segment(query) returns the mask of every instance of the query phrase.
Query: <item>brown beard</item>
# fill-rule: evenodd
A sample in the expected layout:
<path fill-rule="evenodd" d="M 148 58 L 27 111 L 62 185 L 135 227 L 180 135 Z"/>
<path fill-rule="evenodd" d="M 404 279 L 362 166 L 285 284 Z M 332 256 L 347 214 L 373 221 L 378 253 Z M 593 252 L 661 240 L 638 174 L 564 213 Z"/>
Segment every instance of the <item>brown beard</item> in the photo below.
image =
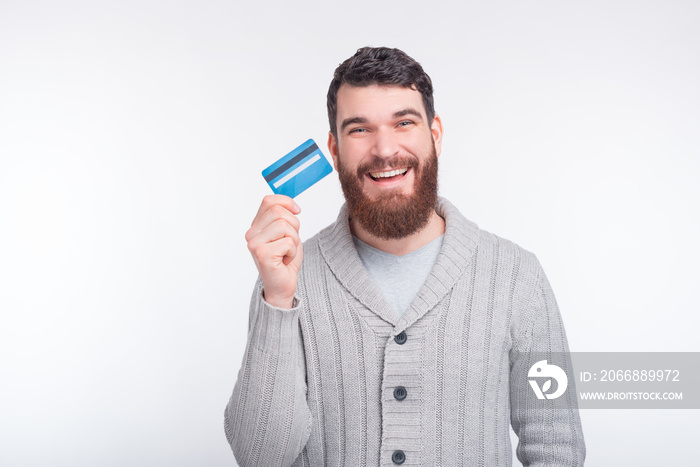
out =
<path fill-rule="evenodd" d="M 438 200 L 438 168 L 437 157 L 434 145 L 431 145 L 432 151 L 421 167 L 416 157 L 398 157 L 388 160 L 378 157 L 359 167 L 355 173 L 345 168 L 341 163 L 342 157 L 338 154 L 338 167 L 340 183 L 347 203 L 351 219 L 356 219 L 362 228 L 374 236 L 386 240 L 404 238 L 419 231 L 426 226 Z M 374 199 L 367 196 L 362 188 L 362 182 L 368 172 L 398 168 L 409 167 L 414 171 L 414 186 L 410 196 L 394 190 L 388 190 Z"/>

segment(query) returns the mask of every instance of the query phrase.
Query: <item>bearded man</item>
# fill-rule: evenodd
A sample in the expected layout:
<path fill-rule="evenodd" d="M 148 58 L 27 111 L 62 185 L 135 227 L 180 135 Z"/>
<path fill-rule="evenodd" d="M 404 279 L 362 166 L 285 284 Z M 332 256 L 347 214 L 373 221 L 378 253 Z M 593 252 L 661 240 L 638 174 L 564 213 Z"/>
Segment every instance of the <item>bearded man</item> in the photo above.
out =
<path fill-rule="evenodd" d="M 247 348 L 233 393 L 225 411 L 225 433 L 240 466 L 355 466 L 402 465 L 444 466 L 461 465 L 511 466 L 510 424 L 519 438 L 516 454 L 523 465 L 583 466 L 585 447 L 573 390 L 563 394 L 563 406 L 535 406 L 518 396 L 535 352 L 551 354 L 569 351 L 563 325 L 552 290 L 536 257 L 515 244 L 478 228 L 438 193 L 437 175 L 444 127 L 434 111 L 432 81 L 417 62 L 398 49 L 364 47 L 336 69 L 327 98 L 330 128 L 328 145 L 346 200 L 336 221 L 302 245 L 298 234 L 300 209 L 291 198 L 275 195 L 265 197 L 245 239 L 260 274 L 251 301 Z"/>

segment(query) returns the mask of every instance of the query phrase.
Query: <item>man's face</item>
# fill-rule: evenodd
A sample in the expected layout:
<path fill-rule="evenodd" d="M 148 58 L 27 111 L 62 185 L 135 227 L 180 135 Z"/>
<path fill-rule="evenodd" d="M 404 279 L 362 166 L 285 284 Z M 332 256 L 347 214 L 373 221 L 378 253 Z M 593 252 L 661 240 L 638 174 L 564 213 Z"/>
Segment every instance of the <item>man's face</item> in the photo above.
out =
<path fill-rule="evenodd" d="M 418 231 L 426 225 L 437 201 L 437 158 L 440 153 L 442 137 L 442 127 L 439 117 L 435 116 L 432 125 L 428 123 L 421 95 L 418 91 L 398 86 L 377 86 L 356 87 L 343 84 L 339 89 L 337 100 L 337 139 L 329 134 L 329 147 L 352 218 L 371 234 L 384 239 L 402 238 Z"/>

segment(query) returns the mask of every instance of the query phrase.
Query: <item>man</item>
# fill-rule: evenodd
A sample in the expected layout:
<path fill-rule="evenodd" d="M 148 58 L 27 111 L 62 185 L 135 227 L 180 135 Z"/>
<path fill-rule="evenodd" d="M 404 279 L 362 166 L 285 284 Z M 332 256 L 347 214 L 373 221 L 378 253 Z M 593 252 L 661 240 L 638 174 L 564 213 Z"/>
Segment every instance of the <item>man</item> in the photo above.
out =
<path fill-rule="evenodd" d="M 552 291 L 535 255 L 512 243 L 480 229 L 437 193 L 437 160 L 441 150 L 443 126 L 434 110 L 431 80 L 418 63 L 398 49 L 363 48 L 337 68 L 327 96 L 330 130 L 328 145 L 346 200 L 336 221 L 302 245 L 298 234 L 300 209 L 290 197 L 266 196 L 245 238 L 260 275 L 251 300 L 248 344 L 235 388 L 225 412 L 225 432 L 240 466 L 489 465 L 511 465 L 510 422 L 519 438 L 517 457 L 524 465 L 583 466 L 585 448 L 575 400 L 569 393 L 565 409 L 545 410 L 528 405 L 516 397 L 524 390 L 516 386 L 532 362 L 526 355 L 569 351 L 563 326 Z"/>

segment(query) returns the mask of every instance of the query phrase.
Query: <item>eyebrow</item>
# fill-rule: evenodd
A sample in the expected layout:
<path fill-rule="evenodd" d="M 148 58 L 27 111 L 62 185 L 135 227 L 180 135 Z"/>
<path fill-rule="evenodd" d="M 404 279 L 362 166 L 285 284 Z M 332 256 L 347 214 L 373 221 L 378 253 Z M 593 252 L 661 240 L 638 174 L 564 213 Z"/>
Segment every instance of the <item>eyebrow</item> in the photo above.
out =
<path fill-rule="evenodd" d="M 354 124 L 363 124 L 368 122 L 367 118 L 361 117 L 352 117 L 344 120 L 341 125 L 340 130 L 341 132 L 344 131 L 347 126 Z M 394 113 L 392 118 L 399 118 L 407 115 L 411 115 L 416 117 L 422 120 L 422 115 L 416 110 L 412 108 L 406 108 L 401 110 Z"/>
<path fill-rule="evenodd" d="M 343 121 L 340 128 L 341 132 L 344 131 L 347 126 L 354 124 L 360 124 L 367 123 L 367 119 L 362 117 L 351 117 L 353 118 L 348 118 L 344 120 Z"/>
<path fill-rule="evenodd" d="M 416 110 L 412 108 L 408 108 L 401 110 L 394 113 L 393 116 L 395 118 L 404 117 L 402 116 L 410 115 L 414 116 L 420 119 L 422 119 L 422 115 Z"/>

